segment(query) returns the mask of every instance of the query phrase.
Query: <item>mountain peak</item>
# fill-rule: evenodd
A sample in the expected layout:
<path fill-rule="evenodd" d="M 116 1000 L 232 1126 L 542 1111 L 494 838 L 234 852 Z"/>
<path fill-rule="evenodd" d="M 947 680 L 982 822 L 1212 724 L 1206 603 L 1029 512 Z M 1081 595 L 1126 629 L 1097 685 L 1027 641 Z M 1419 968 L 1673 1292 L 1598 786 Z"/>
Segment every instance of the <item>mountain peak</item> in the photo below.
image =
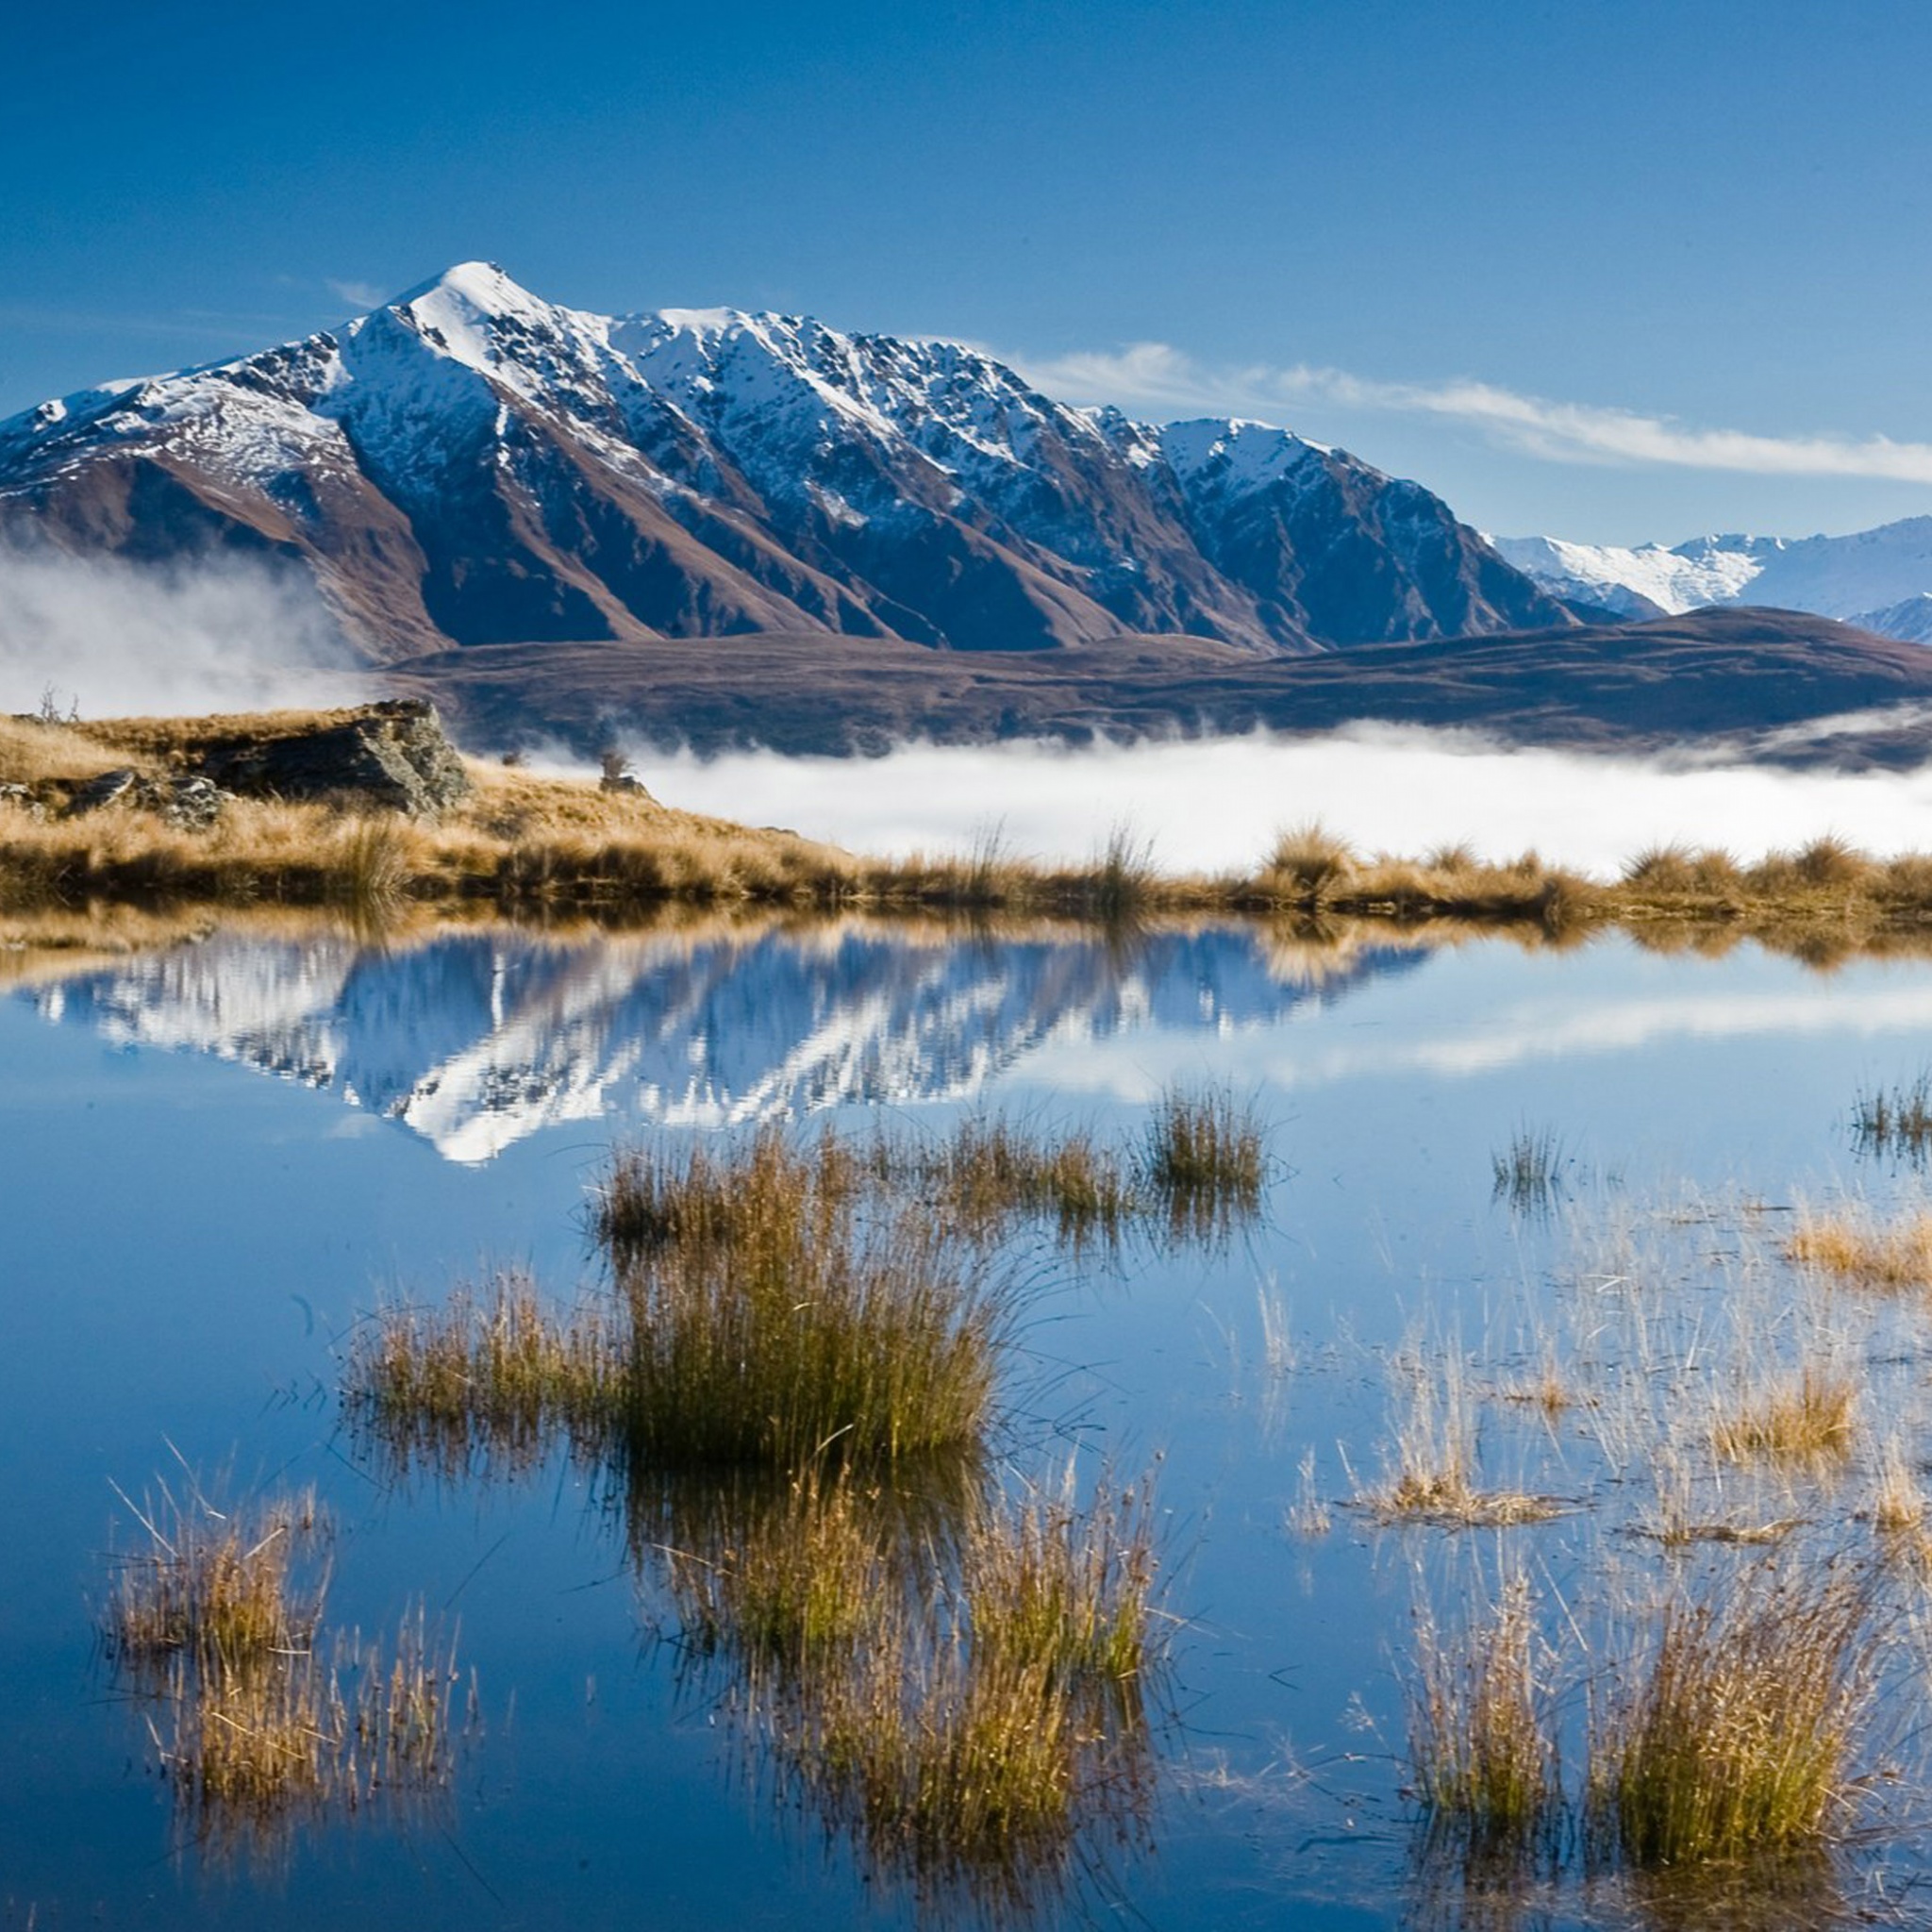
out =
<path fill-rule="evenodd" d="M 481 260 L 468 260 L 455 264 L 397 295 L 384 307 L 398 309 L 443 300 L 460 303 L 479 313 L 499 313 L 549 306 L 516 283 L 497 263 Z"/>
<path fill-rule="evenodd" d="M 1194 634 L 1263 655 L 1561 623 L 1565 613 L 1498 560 L 1433 497 L 1419 516 L 1412 488 L 1268 425 L 1218 420 L 1167 431 L 1073 410 L 972 347 L 841 331 L 808 316 L 699 308 L 613 317 L 544 302 L 491 261 L 462 260 L 338 330 L 164 382 L 158 389 L 19 419 L 0 434 L 0 516 L 81 548 L 98 541 L 107 502 L 142 553 L 264 541 L 302 559 L 375 657 L 469 645 L 779 632 L 896 638 L 958 649 L 1036 649 L 1141 635 Z M 1374 567 L 1335 569 L 1334 556 L 1374 558 Z"/>

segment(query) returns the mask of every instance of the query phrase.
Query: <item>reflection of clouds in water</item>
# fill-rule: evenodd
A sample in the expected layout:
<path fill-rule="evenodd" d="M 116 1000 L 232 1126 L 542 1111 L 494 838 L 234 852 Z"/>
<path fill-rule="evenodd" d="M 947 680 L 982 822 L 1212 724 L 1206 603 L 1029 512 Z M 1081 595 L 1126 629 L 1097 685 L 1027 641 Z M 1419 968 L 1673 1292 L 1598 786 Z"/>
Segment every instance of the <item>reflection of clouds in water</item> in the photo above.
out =
<path fill-rule="evenodd" d="M 866 852 L 961 851 L 996 823 L 1014 853 L 1076 861 L 1090 858 L 1122 822 L 1154 841 L 1155 861 L 1168 868 L 1212 871 L 1254 865 L 1278 828 L 1315 817 L 1362 848 L 1416 854 L 1441 842 L 1467 841 L 1488 857 L 1509 857 L 1531 845 L 1560 863 L 1609 874 L 1643 846 L 1677 840 L 1753 857 L 1834 831 L 1876 853 L 1932 847 L 1932 768 L 1907 774 L 1784 771 L 1496 748 L 1467 733 L 1373 725 L 1303 741 L 1270 735 L 1078 751 L 1033 741 L 989 747 L 908 747 L 876 759 L 795 758 L 757 752 L 710 760 L 641 753 L 638 764 L 667 804 L 793 828 Z"/>
<path fill-rule="evenodd" d="M 1507 1005 L 1452 1029 L 1357 1041 L 1301 1041 L 1296 1024 L 1224 1029 L 1218 1034 L 1164 1032 L 1118 1041 L 1083 1042 L 1073 1052 L 1060 1052 L 1049 1041 L 1020 1071 L 1027 1081 L 1137 1103 L 1148 1102 L 1169 1081 L 1211 1067 L 1240 1081 L 1305 1089 L 1391 1074 L 1422 1073 L 1448 1078 L 1486 1074 L 1530 1061 L 1633 1051 L 1673 1040 L 1718 1041 L 1757 1037 L 1874 1036 L 1932 1030 L 1932 984 L 1847 994 L 1841 987 L 1779 993 L 1693 995 L 1601 1000 L 1585 1004 L 1548 1000 Z"/>

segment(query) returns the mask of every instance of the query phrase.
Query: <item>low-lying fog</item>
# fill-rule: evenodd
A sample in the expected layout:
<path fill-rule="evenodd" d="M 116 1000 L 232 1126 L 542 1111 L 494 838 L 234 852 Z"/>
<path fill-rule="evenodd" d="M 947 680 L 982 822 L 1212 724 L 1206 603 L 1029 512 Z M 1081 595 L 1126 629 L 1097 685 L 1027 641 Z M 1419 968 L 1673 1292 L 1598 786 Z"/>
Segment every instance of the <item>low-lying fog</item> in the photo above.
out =
<path fill-rule="evenodd" d="M 375 693 L 307 576 L 270 561 L 236 558 L 169 568 L 107 558 L 80 558 L 31 547 L 0 547 L 0 711 L 76 713 L 82 717 L 178 714 L 351 703 Z"/>
<path fill-rule="evenodd" d="M 1874 854 L 1932 848 L 1932 766 L 1910 774 L 1802 772 L 1499 748 L 1466 733 L 1373 725 L 1310 741 L 1269 736 L 1075 750 L 1032 741 L 986 748 L 908 747 L 874 759 L 799 758 L 755 752 L 712 759 L 638 752 L 638 773 L 664 803 L 762 824 L 779 824 L 868 853 L 961 852 L 995 826 L 1013 854 L 1075 861 L 1091 858 L 1121 824 L 1146 842 L 1162 869 L 1216 871 L 1252 867 L 1278 829 L 1314 819 L 1363 848 L 1415 856 L 1443 842 L 1467 841 L 1485 857 L 1507 858 L 1532 846 L 1547 859 L 1607 875 L 1644 846 L 1672 841 L 1727 848 L 1743 858 L 1835 832 Z"/>

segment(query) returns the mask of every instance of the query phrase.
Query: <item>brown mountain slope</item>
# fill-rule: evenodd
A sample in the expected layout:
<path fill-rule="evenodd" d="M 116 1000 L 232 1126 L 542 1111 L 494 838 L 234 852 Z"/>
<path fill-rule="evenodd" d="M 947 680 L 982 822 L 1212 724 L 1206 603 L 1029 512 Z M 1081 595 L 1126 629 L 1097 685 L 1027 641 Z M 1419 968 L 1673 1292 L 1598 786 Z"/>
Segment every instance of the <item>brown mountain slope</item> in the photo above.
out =
<path fill-rule="evenodd" d="M 828 640 L 822 634 L 583 645 L 497 645 L 415 658 L 395 668 L 398 687 L 434 696 L 471 742 L 502 746 L 559 736 L 587 753 L 618 735 L 708 752 L 757 743 L 793 753 L 873 752 L 909 739 L 967 743 L 1034 735 L 1137 737 L 1264 727 L 1307 733 L 1370 721 L 1473 728 L 1512 742 L 1638 751 L 1696 741 L 1790 762 L 1918 764 L 1932 738 L 1932 652 L 1808 615 L 1738 607 L 1629 625 L 1572 628 L 1426 643 L 1365 646 L 1329 657 L 1267 659 L 1191 638 L 1127 638 L 1056 652 L 933 652 L 893 641 Z M 1890 715 L 1820 730 L 1821 722 L 1876 710 Z"/>

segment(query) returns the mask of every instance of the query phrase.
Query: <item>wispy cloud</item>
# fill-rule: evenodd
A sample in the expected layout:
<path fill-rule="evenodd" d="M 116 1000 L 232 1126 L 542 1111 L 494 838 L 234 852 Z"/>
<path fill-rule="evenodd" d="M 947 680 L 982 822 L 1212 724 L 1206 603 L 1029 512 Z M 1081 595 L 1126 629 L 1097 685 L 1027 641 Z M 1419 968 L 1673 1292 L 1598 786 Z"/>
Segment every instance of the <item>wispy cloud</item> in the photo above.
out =
<path fill-rule="evenodd" d="M 341 301 L 359 310 L 371 310 L 381 305 L 385 299 L 386 291 L 366 280 L 327 278 L 325 284 L 332 294 Z"/>
<path fill-rule="evenodd" d="M 1334 368 L 1306 365 L 1208 367 L 1166 343 L 1141 341 L 1115 351 L 1082 352 L 1049 359 L 1013 358 L 1028 378 L 1051 392 L 1083 402 L 1108 402 L 1158 411 L 1196 410 L 1217 414 L 1280 415 L 1310 403 L 1430 417 L 1475 428 L 1502 445 L 1548 460 L 1745 473 L 1762 475 L 1861 477 L 1932 483 L 1932 443 L 1833 435 L 1777 436 L 1687 425 L 1674 419 L 1601 406 L 1552 401 L 1474 379 L 1423 385 L 1366 378 Z"/>

